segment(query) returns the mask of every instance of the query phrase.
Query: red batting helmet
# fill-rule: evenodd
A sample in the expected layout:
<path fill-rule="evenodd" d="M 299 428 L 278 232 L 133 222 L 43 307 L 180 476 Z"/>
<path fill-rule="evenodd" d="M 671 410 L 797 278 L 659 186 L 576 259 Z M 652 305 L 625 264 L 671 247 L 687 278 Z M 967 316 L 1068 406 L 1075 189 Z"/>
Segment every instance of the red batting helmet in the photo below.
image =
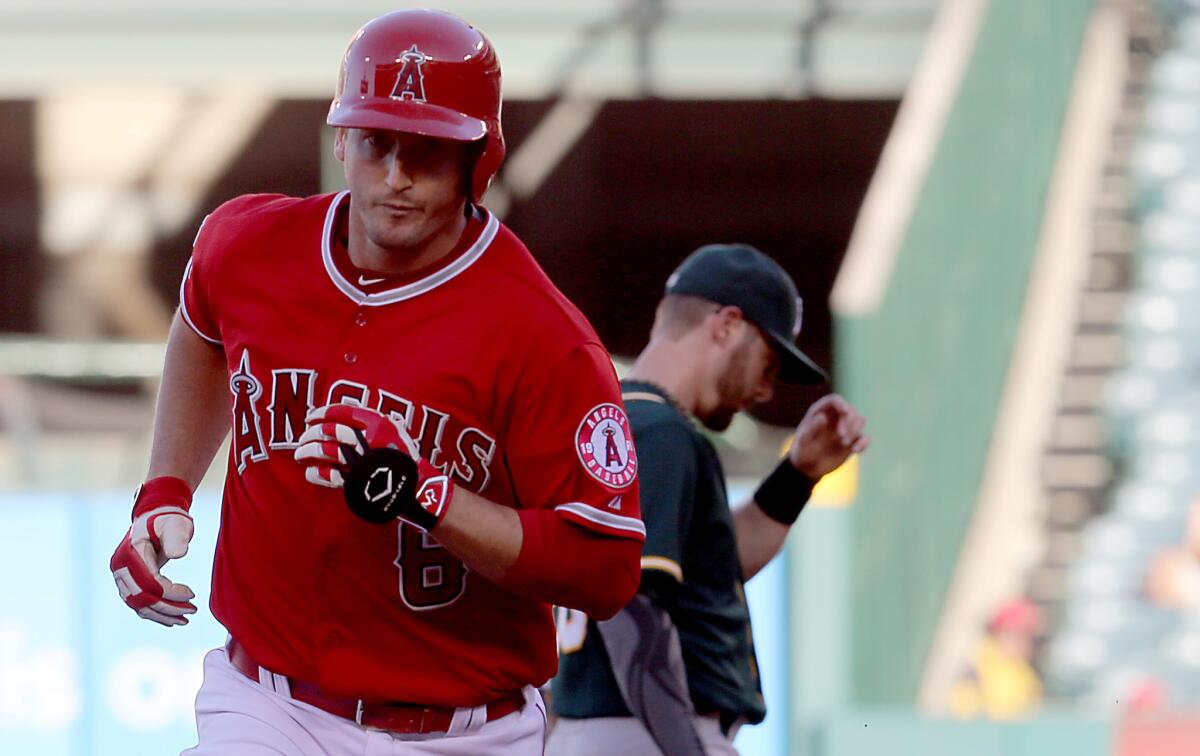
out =
<path fill-rule="evenodd" d="M 326 121 L 333 126 L 392 130 L 466 142 L 486 140 L 471 177 L 472 198 L 479 201 L 504 157 L 505 148 L 501 127 L 501 73 L 497 53 L 483 33 L 452 14 L 430 10 L 402 10 L 381 16 L 365 24 L 352 39 L 343 58 L 336 92 Z"/>

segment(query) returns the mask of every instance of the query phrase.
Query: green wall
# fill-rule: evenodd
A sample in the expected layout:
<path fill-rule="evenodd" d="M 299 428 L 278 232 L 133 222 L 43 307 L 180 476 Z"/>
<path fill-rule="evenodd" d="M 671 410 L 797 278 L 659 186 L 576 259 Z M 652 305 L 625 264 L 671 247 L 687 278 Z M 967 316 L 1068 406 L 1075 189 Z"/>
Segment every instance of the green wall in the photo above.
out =
<path fill-rule="evenodd" d="M 1101 719 L 1072 714 L 1044 714 L 1033 719 L 1007 723 L 979 721 L 966 722 L 930 719 L 909 712 L 884 709 L 851 710 L 830 720 L 823 729 L 818 748 L 809 752 L 814 756 L 966 756 L 1107 756 L 1113 752 L 1114 730 L 1112 723 Z"/>
<path fill-rule="evenodd" d="M 839 317 L 835 324 L 840 388 L 866 413 L 874 442 L 862 463 L 859 499 L 853 508 L 852 693 L 858 702 L 889 703 L 912 702 L 945 592 L 976 497 L 1036 245 L 1076 62 L 1093 0 L 991 0 L 976 47 L 904 239 L 893 274 L 878 311 L 862 317 Z"/>

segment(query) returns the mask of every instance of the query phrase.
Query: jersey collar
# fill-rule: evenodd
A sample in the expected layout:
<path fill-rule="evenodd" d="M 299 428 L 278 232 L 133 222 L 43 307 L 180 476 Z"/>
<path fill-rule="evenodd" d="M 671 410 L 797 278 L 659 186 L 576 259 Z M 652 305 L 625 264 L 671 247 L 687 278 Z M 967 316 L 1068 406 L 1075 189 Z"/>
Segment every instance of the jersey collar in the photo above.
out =
<path fill-rule="evenodd" d="M 622 400 L 626 402 L 633 401 L 649 401 L 669 406 L 684 418 L 698 425 L 698 420 L 662 387 L 655 383 L 641 379 L 631 379 L 621 381 Z"/>
<path fill-rule="evenodd" d="M 332 282 L 342 293 L 358 305 L 367 306 L 380 306 L 411 299 L 432 290 L 458 276 L 480 258 L 490 245 L 499 230 L 499 221 L 490 211 L 480 208 L 484 215 L 484 226 L 477 239 L 466 249 L 446 265 L 438 267 L 422 278 L 390 289 L 368 293 L 346 278 L 334 261 L 331 240 L 338 209 L 350 193 L 344 190 L 333 197 L 328 208 L 321 238 L 321 252 L 325 269 Z"/>

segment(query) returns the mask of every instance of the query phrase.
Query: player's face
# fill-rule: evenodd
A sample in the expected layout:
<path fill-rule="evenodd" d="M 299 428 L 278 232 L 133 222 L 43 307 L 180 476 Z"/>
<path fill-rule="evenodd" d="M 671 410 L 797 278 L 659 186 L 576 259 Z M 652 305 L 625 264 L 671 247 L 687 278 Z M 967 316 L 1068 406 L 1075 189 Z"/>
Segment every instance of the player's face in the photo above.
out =
<path fill-rule="evenodd" d="M 723 431 L 727 429 L 738 412 L 758 403 L 767 401 L 773 396 L 774 384 L 780 368 L 780 360 L 777 351 L 769 345 L 767 338 L 760 329 L 746 322 L 746 335 L 732 352 L 716 384 L 717 406 L 702 419 L 705 426 L 714 431 Z"/>
<path fill-rule="evenodd" d="M 341 129 L 334 149 L 343 163 L 352 199 L 352 222 L 361 224 L 371 245 L 385 252 L 414 255 L 451 234 L 450 245 L 456 242 L 464 204 L 464 175 L 468 144 L 400 132 L 366 129 Z"/>

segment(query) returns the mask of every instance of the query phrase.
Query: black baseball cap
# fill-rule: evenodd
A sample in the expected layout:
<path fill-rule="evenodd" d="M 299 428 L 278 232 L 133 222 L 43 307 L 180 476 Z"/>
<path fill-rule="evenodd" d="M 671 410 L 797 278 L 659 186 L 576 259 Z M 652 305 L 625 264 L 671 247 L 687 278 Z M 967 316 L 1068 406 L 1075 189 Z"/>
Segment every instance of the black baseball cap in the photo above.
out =
<path fill-rule="evenodd" d="M 739 307 L 745 318 L 761 328 L 769 336 L 781 359 L 780 379 L 786 382 L 817 386 L 828 381 L 828 374 L 794 345 L 794 340 L 800 331 L 802 304 L 793 281 L 778 263 L 754 247 L 744 244 L 713 244 L 701 247 L 688 256 L 669 277 L 666 286 L 666 294 L 688 295 L 704 299 L 720 305 Z"/>

